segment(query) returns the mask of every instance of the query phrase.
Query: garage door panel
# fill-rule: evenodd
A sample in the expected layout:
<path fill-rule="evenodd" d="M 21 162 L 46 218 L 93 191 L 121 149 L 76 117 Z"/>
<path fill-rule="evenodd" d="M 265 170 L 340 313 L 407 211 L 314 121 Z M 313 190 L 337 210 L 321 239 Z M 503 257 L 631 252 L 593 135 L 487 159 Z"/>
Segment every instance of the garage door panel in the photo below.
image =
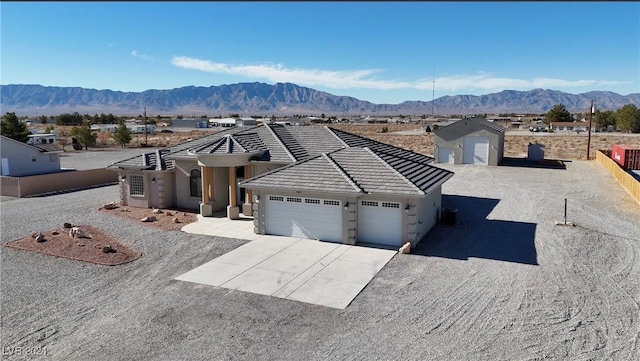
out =
<path fill-rule="evenodd" d="M 453 164 L 454 162 L 455 150 L 452 148 L 438 148 L 438 163 L 444 163 Z"/>
<path fill-rule="evenodd" d="M 463 140 L 463 163 L 468 164 L 488 164 L 489 142 L 489 138 L 485 136 L 465 136 Z"/>
<path fill-rule="evenodd" d="M 266 233 L 269 234 L 314 239 L 335 242 L 342 242 L 342 213 L 340 200 L 327 200 L 311 198 L 275 196 L 268 196 L 266 208 Z"/>
<path fill-rule="evenodd" d="M 400 208 L 400 203 L 393 202 L 375 201 L 361 200 L 358 205 L 358 242 L 369 243 L 393 246 L 402 246 L 402 212 Z"/>

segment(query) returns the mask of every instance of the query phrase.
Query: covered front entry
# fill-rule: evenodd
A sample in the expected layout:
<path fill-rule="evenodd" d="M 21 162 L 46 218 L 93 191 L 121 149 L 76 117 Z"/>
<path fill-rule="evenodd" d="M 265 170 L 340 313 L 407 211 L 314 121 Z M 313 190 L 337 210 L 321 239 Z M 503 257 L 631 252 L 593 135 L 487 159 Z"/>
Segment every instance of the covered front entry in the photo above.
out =
<path fill-rule="evenodd" d="M 444 163 L 453 164 L 455 159 L 455 149 L 451 148 L 438 148 L 438 163 Z"/>
<path fill-rule="evenodd" d="M 489 138 L 485 136 L 465 136 L 463 142 L 463 164 L 488 164 L 489 152 Z"/>
<path fill-rule="evenodd" d="M 339 200 L 272 195 L 268 195 L 266 203 L 266 234 L 314 239 L 342 243 L 342 208 Z"/>
<path fill-rule="evenodd" d="M 366 200 L 360 200 L 358 204 L 358 232 L 357 241 L 363 243 L 369 243 L 393 246 L 401 246 L 403 238 L 402 235 L 402 213 L 400 203 L 393 202 Z"/>

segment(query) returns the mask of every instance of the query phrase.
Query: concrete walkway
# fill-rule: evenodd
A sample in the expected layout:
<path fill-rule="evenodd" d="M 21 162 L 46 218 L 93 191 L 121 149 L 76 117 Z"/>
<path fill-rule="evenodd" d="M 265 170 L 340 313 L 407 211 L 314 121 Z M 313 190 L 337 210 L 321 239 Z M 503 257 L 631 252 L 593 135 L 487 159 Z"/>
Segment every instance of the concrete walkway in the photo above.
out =
<path fill-rule="evenodd" d="M 396 251 L 346 245 L 298 238 L 253 234 L 253 223 L 250 219 L 231 221 L 224 217 L 198 217 L 198 221 L 182 228 L 184 232 L 253 240 L 234 250 L 196 268 L 176 278 L 178 280 L 227 288 L 341 309 L 346 308 L 351 302 L 396 253 Z"/>

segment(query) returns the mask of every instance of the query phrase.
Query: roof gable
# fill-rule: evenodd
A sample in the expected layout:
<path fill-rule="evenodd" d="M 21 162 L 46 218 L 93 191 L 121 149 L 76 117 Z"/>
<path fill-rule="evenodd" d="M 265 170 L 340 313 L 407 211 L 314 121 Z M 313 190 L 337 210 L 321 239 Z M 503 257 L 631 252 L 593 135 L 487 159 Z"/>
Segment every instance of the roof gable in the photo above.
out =
<path fill-rule="evenodd" d="M 503 133 L 505 132 L 505 128 L 497 124 L 488 121 L 483 118 L 475 117 L 477 118 L 467 118 L 459 120 L 454 123 L 444 127 L 439 128 L 434 131 L 436 134 L 442 131 L 446 131 L 461 127 L 469 123 L 477 125 L 485 129 L 497 134 Z"/>
<path fill-rule="evenodd" d="M 394 166 L 374 151 L 366 147 L 362 148 L 342 148 L 330 153 L 324 153 L 311 159 L 280 168 L 245 181 L 240 184 L 248 188 L 264 189 L 304 190 L 318 192 L 347 193 L 392 194 L 403 195 L 424 195 L 454 175 L 452 172 L 432 166 L 424 162 L 406 160 Z"/>

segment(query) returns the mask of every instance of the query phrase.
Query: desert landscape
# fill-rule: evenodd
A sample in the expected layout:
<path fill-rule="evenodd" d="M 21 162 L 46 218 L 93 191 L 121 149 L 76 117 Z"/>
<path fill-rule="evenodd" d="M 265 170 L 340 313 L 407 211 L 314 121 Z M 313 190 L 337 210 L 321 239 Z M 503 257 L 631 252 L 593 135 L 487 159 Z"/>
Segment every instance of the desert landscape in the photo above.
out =
<path fill-rule="evenodd" d="M 531 143 L 543 144 L 545 148 L 545 157 L 549 159 L 572 160 L 586 159 L 586 154 L 588 137 L 587 133 L 532 133 L 526 130 L 507 130 L 505 134 L 505 142 L 504 157 L 527 157 L 527 146 Z M 425 125 L 412 123 L 410 124 L 365 124 L 361 125 L 347 124 L 331 124 L 327 126 L 365 136 L 378 141 L 432 156 L 434 135 L 423 131 Z M 163 147 L 177 144 L 190 139 L 194 139 L 218 130 L 210 128 L 206 130 L 184 130 L 167 133 L 158 132 L 146 135 L 146 142 L 152 147 Z M 640 134 L 614 133 L 592 133 L 590 147 L 592 160 L 597 150 L 610 150 L 613 144 L 640 145 Z M 96 146 L 89 149 L 121 148 L 109 135 L 99 135 Z M 128 148 L 138 148 L 145 144 L 145 135 L 139 134 L 133 134 Z M 71 127 L 67 126 L 55 126 L 56 130 L 68 134 Z M 68 140 L 64 151 L 74 152 Z M 46 126 L 39 123 L 32 128 L 44 130 Z M 158 130 L 164 129 L 159 126 Z M 384 132 L 385 127 L 388 131 Z"/>

